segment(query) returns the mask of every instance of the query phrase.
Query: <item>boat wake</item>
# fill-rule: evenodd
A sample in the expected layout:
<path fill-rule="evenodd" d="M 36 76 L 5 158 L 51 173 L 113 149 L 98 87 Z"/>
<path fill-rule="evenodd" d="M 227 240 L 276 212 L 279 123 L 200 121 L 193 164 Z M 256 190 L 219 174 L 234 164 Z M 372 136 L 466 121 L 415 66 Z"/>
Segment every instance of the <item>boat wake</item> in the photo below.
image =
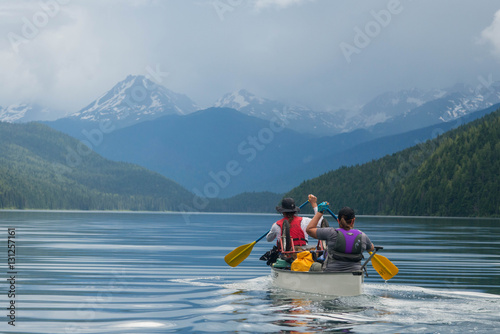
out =
<path fill-rule="evenodd" d="M 442 290 L 430 288 L 389 284 L 366 284 L 365 293 L 377 296 L 376 304 L 372 305 L 375 317 L 380 321 L 397 326 L 398 330 L 410 328 L 415 331 L 416 326 L 424 332 L 438 332 L 443 331 L 450 332 L 453 327 L 458 332 L 482 332 L 486 333 L 494 331 L 500 321 L 500 315 L 498 311 L 500 307 L 500 296 L 481 292 L 453 290 Z"/>
<path fill-rule="evenodd" d="M 222 284 L 215 282 L 220 280 L 221 278 L 218 276 L 212 276 L 208 277 L 200 277 L 190 278 L 178 279 L 174 279 L 168 280 L 173 283 L 177 283 L 185 285 L 195 286 L 206 287 L 218 287 Z"/>
<path fill-rule="evenodd" d="M 172 280 L 177 283 L 199 287 L 214 287 L 218 290 L 216 298 L 212 295 L 207 304 L 211 305 L 210 311 L 218 314 L 230 312 L 234 316 L 240 315 L 241 319 L 236 322 L 240 331 L 256 331 L 260 332 L 289 329 L 293 326 L 295 331 L 317 331 L 351 329 L 362 332 L 392 333 L 397 332 L 462 332 L 489 333 L 494 332 L 500 322 L 500 296 L 481 292 L 426 288 L 386 283 L 382 284 L 365 283 L 364 295 L 349 297 L 338 297 L 315 295 L 274 288 L 271 283 L 271 279 L 269 275 L 228 283 L 217 276 Z"/>

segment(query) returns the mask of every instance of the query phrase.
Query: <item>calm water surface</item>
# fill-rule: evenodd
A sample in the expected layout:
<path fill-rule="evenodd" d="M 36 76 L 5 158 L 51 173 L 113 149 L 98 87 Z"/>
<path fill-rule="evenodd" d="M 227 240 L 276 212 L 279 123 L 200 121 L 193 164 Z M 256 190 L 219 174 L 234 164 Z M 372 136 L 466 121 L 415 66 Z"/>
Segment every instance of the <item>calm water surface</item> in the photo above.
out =
<path fill-rule="evenodd" d="M 279 216 L 275 215 L 196 214 L 189 215 L 157 213 L 31 212 L 1 211 L 0 216 L 0 232 L 3 291 L 0 298 L 0 306 L 3 310 L 0 325 L 1 333 L 275 333 L 333 332 L 350 333 L 493 333 L 500 327 L 500 219 L 440 219 L 377 217 L 358 217 L 356 227 L 368 234 L 374 243 L 386 247 L 381 253 L 399 267 L 400 273 L 386 283 L 369 265 L 369 277 L 365 279 L 365 295 L 339 298 L 302 294 L 273 288 L 270 281 L 269 268 L 258 258 L 272 246 L 264 240 L 255 245 L 251 256 L 236 268 L 229 268 L 223 260 L 224 255 L 240 245 L 252 242 L 265 232 Z M 15 228 L 15 299 L 8 296 L 10 271 L 7 265 L 8 228 Z M 13 299 L 15 303 L 16 327 L 9 325 L 8 307 Z"/>

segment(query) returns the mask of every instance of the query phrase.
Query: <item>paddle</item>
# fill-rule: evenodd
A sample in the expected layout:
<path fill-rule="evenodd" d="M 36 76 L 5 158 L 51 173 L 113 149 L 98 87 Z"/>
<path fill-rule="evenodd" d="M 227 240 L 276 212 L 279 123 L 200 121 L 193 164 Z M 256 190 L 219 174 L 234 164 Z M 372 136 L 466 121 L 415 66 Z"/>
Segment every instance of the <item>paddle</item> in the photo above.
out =
<path fill-rule="evenodd" d="M 331 211 L 332 210 L 328 208 L 327 211 L 334 217 L 337 222 L 338 220 L 338 219 L 336 215 Z"/>
<path fill-rule="evenodd" d="M 236 267 L 237 266 L 249 256 L 255 244 L 263 238 L 270 232 L 268 231 L 259 238 L 251 243 L 239 246 L 224 257 L 225 262 L 230 266 L 232 267 Z"/>
<path fill-rule="evenodd" d="M 270 232 L 268 231 L 256 240 L 248 244 L 242 245 L 238 247 L 226 255 L 224 259 L 227 264 L 232 267 L 236 267 L 247 258 L 250 254 L 255 244 L 266 236 Z M 299 208 L 304 207 L 309 201 L 305 201 Z"/>
<path fill-rule="evenodd" d="M 385 257 L 377 254 L 373 254 L 369 252 L 371 256 L 372 261 L 371 262 L 373 267 L 379 274 L 384 280 L 389 280 L 397 274 L 399 270 L 392 262 Z M 334 213 L 328 208 L 327 210 L 338 222 L 338 219 Z"/>
<path fill-rule="evenodd" d="M 389 260 L 384 256 L 376 254 L 374 254 L 374 255 L 371 262 L 373 267 L 379 274 L 384 280 L 388 280 L 395 276 L 399 271 L 399 269 Z"/>

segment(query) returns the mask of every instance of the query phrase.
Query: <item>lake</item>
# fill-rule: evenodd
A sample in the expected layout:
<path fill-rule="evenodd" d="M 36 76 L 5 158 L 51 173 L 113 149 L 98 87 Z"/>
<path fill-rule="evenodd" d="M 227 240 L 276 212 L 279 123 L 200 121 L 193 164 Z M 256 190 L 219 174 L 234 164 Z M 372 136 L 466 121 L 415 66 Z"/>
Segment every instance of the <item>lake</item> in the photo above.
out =
<path fill-rule="evenodd" d="M 355 226 L 364 231 L 376 245 L 385 246 L 380 253 L 393 262 L 401 271 L 386 283 L 369 264 L 364 295 L 353 297 L 330 297 L 303 294 L 272 288 L 269 268 L 258 258 L 273 246 L 264 240 L 256 244 L 250 256 L 236 268 L 228 267 L 222 258 L 238 246 L 254 241 L 270 228 L 279 215 L 79 212 L 0 211 L 0 230 L 3 291 L 0 300 L 3 311 L 0 332 L 7 333 L 311 333 L 327 332 L 358 333 L 493 333 L 500 327 L 500 219 L 383 217 L 359 216 Z M 16 254 L 8 253 L 9 247 L 14 245 Z"/>

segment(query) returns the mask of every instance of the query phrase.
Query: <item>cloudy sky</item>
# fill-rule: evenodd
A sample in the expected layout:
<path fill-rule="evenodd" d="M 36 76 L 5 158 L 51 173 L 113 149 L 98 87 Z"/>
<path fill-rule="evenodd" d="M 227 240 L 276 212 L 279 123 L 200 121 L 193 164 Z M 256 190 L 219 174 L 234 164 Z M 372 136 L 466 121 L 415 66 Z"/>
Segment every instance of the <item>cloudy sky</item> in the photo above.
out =
<path fill-rule="evenodd" d="M 461 0 L 376 0 L 365 1 L 339 0 L 102 0 L 68 0 L 0 1 L 0 107 L 25 102 L 40 103 L 62 113 L 76 112 L 130 74 L 156 74 L 167 88 L 187 95 L 202 107 L 208 107 L 225 93 L 244 88 L 260 96 L 322 110 L 332 110 L 360 105 L 382 92 L 410 88 L 443 88 L 462 82 L 477 86 L 484 79 L 500 80 L 500 3 L 496 0 L 469 1 Z"/>

